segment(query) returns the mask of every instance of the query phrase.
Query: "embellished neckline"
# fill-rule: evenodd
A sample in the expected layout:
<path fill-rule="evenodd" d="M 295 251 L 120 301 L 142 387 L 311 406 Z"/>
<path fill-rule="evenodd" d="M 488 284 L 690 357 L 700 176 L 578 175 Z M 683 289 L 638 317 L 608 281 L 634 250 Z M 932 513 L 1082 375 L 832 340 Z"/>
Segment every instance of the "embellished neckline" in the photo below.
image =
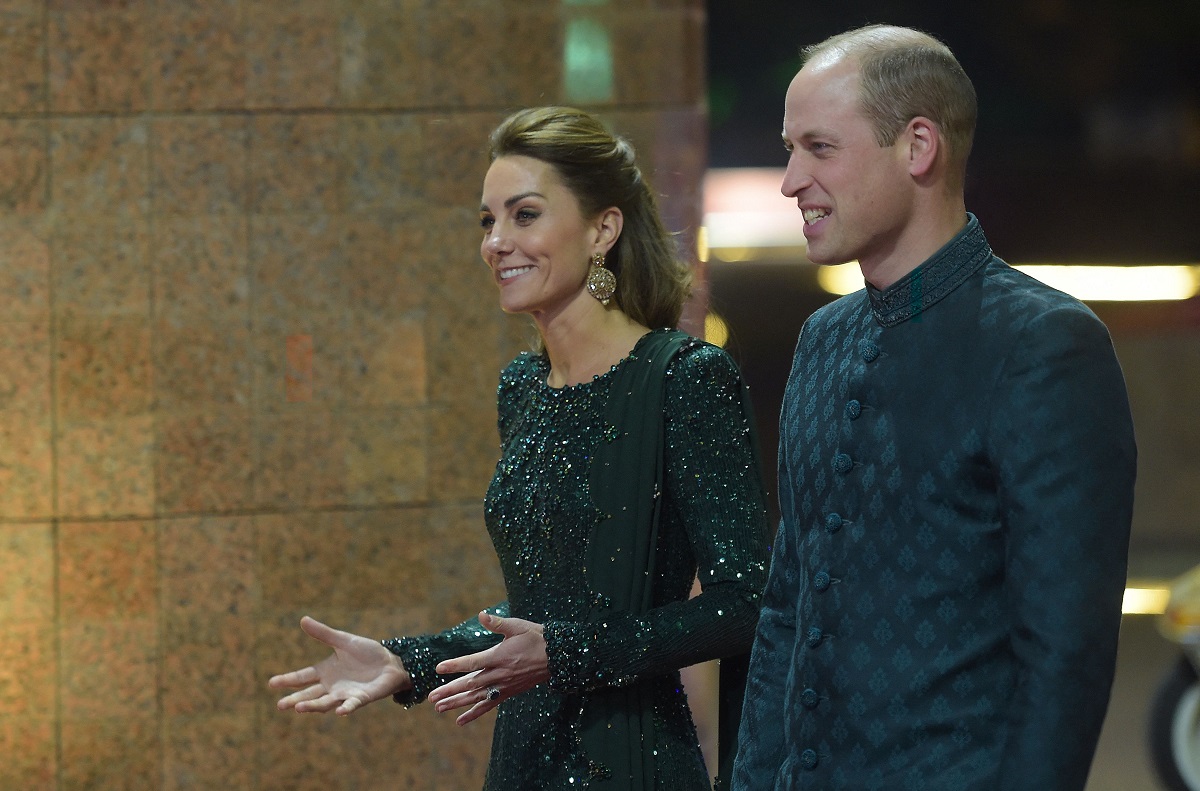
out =
<path fill-rule="evenodd" d="M 875 319 L 882 327 L 891 327 L 916 317 L 948 295 L 991 259 L 992 252 L 976 216 L 968 213 L 968 222 L 962 230 L 930 258 L 905 276 L 882 291 L 866 283 L 866 290 Z"/>
<path fill-rule="evenodd" d="M 651 336 L 657 333 L 672 331 L 668 328 L 650 330 L 639 338 L 630 352 L 615 363 L 605 372 L 593 375 L 591 379 L 582 382 L 555 387 L 548 384 L 547 377 L 550 371 L 550 362 L 547 354 L 543 351 L 535 356 L 536 366 L 536 378 L 542 392 L 553 394 L 578 392 L 589 389 L 594 385 L 608 380 L 629 361 L 637 359 L 638 351 Z"/>

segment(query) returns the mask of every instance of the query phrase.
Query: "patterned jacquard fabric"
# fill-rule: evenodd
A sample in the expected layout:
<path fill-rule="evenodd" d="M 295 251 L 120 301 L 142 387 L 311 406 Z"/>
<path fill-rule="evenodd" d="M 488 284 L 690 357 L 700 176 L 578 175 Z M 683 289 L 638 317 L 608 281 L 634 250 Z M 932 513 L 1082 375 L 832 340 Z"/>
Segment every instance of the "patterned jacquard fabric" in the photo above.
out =
<path fill-rule="evenodd" d="M 951 791 L 1026 789 L 1073 791 L 1083 789 L 1112 682 L 1132 508 L 1135 450 L 1123 379 L 1104 325 L 1081 303 L 1020 273 L 993 256 L 976 219 L 970 216 L 967 227 L 933 258 L 884 292 L 869 288 L 829 304 L 807 320 L 797 347 L 781 416 L 779 472 L 781 517 L 751 668 L 733 788 L 758 790 Z"/>
<path fill-rule="evenodd" d="M 551 681 L 500 704 L 485 789 L 624 788 L 628 781 L 606 775 L 584 753 L 578 731 L 579 716 L 592 689 L 641 684 L 652 703 L 655 726 L 655 788 L 685 791 L 711 788 L 677 669 L 698 662 L 749 650 L 766 575 L 765 508 L 738 371 L 729 356 L 715 346 L 690 340 L 668 368 L 664 410 L 666 474 L 653 609 L 643 617 L 621 616 L 597 624 L 584 622 L 593 600 L 582 569 L 589 534 L 601 516 L 589 497 L 589 460 L 612 429 L 603 419 L 613 377 L 610 373 L 580 385 L 554 389 L 544 384 L 550 367 L 544 355 L 522 354 L 502 373 L 498 399 L 502 456 L 486 498 L 486 522 L 503 570 L 508 598 L 499 611 L 545 625 Z M 472 620 L 440 634 L 385 641 L 412 672 L 417 689 L 399 701 L 414 704 L 445 679 L 432 671 L 441 659 L 482 649 L 498 641 Z M 688 599 L 697 570 L 704 592 Z"/>

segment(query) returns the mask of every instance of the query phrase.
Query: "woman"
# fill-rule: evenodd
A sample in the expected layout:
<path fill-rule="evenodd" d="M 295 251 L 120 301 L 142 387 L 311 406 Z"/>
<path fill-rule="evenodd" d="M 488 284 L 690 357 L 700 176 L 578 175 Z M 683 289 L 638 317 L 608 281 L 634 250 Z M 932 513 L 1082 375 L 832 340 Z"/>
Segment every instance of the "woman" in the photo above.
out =
<path fill-rule="evenodd" d="M 482 256 L 492 272 L 504 311 L 530 314 L 540 333 L 541 349 L 518 356 L 500 375 L 498 407 L 502 455 L 486 497 L 486 523 L 502 567 L 509 600 L 444 633 L 376 642 L 303 619 L 303 630 L 335 651 L 317 666 L 271 678 L 271 687 L 299 689 L 279 701 L 279 708 L 345 714 L 389 694 L 408 706 L 428 698 L 439 712 L 462 708 L 461 725 L 499 706 L 485 789 L 708 789 L 710 785 L 677 671 L 696 662 L 748 653 L 753 637 L 767 558 L 764 504 L 745 390 L 735 365 L 722 350 L 670 329 L 679 319 L 689 282 L 627 143 L 609 134 L 595 117 L 566 107 L 518 111 L 494 131 L 481 205 Z M 741 706 L 737 683 L 722 689 L 732 713 Z M 688 599 L 697 570 L 703 592 Z M 723 774 L 732 766 L 730 751 L 721 759 Z"/>

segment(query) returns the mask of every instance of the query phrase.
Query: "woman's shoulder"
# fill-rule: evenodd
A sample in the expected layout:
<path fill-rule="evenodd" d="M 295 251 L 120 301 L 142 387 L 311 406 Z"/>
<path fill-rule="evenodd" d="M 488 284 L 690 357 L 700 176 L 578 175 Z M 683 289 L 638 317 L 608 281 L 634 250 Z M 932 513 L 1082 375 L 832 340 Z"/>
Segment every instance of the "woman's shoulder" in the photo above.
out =
<path fill-rule="evenodd" d="M 667 375 L 672 380 L 692 381 L 714 377 L 724 380 L 740 380 L 740 372 L 736 363 L 726 350 L 721 347 L 701 339 L 689 336 L 682 341 L 679 349 L 673 357 L 667 369 Z"/>
<path fill-rule="evenodd" d="M 499 386 L 501 391 L 527 385 L 532 382 L 537 380 L 544 370 L 546 365 L 545 356 L 531 351 L 526 351 L 519 354 L 505 366 L 500 375 Z"/>

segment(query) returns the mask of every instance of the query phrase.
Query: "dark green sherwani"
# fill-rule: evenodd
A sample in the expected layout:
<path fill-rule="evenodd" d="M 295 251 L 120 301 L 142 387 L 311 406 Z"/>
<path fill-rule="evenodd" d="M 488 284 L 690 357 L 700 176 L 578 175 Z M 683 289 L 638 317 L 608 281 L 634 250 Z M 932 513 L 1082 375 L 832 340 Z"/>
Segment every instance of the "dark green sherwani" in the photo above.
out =
<path fill-rule="evenodd" d="M 734 786 L 735 790 L 1079 791 L 1085 784 L 1113 678 L 1133 497 L 1135 446 L 1125 386 L 1106 328 L 1085 305 L 1013 269 L 993 255 L 976 219 L 970 215 L 965 229 L 923 265 L 883 292 L 869 287 L 821 308 L 805 323 L 797 348 L 781 414 L 779 480 L 782 517 L 751 662 Z"/>

